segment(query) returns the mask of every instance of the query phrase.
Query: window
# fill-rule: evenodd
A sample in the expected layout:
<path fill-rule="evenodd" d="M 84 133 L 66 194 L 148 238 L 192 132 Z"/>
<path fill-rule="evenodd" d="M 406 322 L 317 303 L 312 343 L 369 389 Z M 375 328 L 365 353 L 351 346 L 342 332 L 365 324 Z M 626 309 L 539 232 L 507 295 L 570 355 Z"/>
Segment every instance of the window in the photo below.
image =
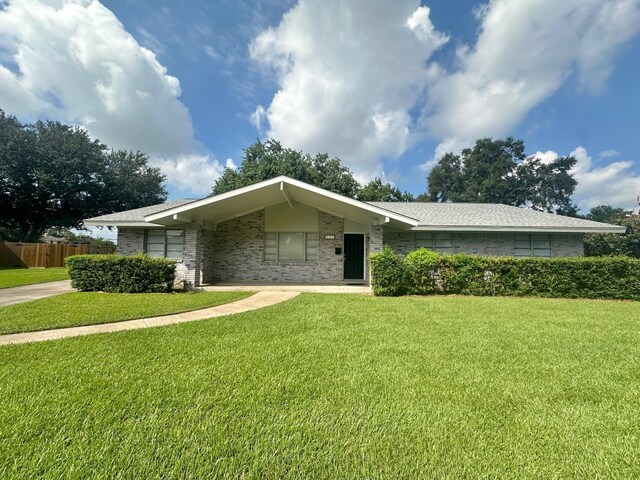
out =
<path fill-rule="evenodd" d="M 551 243 L 549 235 L 515 235 L 515 256 L 520 257 L 534 256 L 535 257 L 551 257 Z"/>
<path fill-rule="evenodd" d="M 453 234 L 449 233 L 418 232 L 417 232 L 415 233 L 415 244 L 416 248 L 424 248 L 435 251 L 439 253 L 453 253 Z"/>
<path fill-rule="evenodd" d="M 294 233 L 276 232 L 265 232 L 265 250 L 264 257 L 265 261 L 300 262 L 305 262 L 317 261 L 318 251 L 318 233 L 304 233 L 298 232 Z"/>
<path fill-rule="evenodd" d="M 155 257 L 163 257 L 175 259 L 182 259 L 183 255 L 185 234 L 184 230 L 146 230 L 145 251 L 148 255 Z"/>

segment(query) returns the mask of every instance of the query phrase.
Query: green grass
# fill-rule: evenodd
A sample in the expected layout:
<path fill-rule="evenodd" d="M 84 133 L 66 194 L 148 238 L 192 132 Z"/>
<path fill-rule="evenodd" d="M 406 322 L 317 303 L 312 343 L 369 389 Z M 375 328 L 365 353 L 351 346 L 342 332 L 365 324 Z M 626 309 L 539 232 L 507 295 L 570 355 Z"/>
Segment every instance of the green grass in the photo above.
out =
<path fill-rule="evenodd" d="M 243 314 L 173 326 L 0 348 L 0 478 L 333 478 L 640 478 L 640 303 L 629 302 L 459 297 L 405 298 L 305 294 L 289 302 Z"/>
<path fill-rule="evenodd" d="M 190 311 L 209 307 L 248 297 L 251 292 L 196 292 L 148 294 L 128 294 L 93 292 L 75 292 L 0 308 L 0 334 L 14 333 L 86 325 L 100 324 Z"/>
<path fill-rule="evenodd" d="M 0 269 L 0 289 L 55 281 L 65 280 L 69 279 L 66 268 L 15 268 L 13 269 Z"/>

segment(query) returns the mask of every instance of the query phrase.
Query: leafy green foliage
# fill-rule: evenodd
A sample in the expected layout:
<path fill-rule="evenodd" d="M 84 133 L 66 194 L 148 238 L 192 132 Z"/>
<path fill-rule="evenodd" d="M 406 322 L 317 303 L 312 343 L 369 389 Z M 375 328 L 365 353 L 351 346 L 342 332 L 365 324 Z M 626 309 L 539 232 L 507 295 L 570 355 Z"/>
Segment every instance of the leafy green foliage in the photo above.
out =
<path fill-rule="evenodd" d="M 6 288 L 64 280 L 68 280 L 67 268 L 12 268 L 10 269 L 0 269 L 0 288 Z"/>
<path fill-rule="evenodd" d="M 241 299 L 249 296 L 251 292 L 190 292 L 156 293 L 141 293 L 131 294 L 125 293 L 79 292 L 60 295 L 4 307 L 0 312 L 0 334 L 6 334 L 107 323 L 179 313 L 206 308 Z"/>
<path fill-rule="evenodd" d="M 409 192 L 403 192 L 398 188 L 389 183 L 383 184 L 381 178 L 375 178 L 362 187 L 361 187 L 357 195 L 357 199 L 363 201 L 374 201 L 397 202 L 415 201 L 415 197 Z"/>
<path fill-rule="evenodd" d="M 108 478 L 173 479 L 246 478 L 507 479 L 598 478 L 627 479 L 640 478 L 640 386 L 638 364 L 640 357 L 640 302 L 626 302 L 446 296 L 386 298 L 357 295 L 303 294 L 290 301 L 246 313 L 185 324 L 0 348 L 0 478 Z"/>
<path fill-rule="evenodd" d="M 590 209 L 589 213 L 584 217 L 590 220 L 598 222 L 614 224 L 618 224 L 633 213 L 632 211 L 621 208 L 610 206 L 612 205 L 599 205 Z"/>
<path fill-rule="evenodd" d="M 382 250 L 378 253 L 371 254 L 370 258 L 371 280 L 371 286 L 374 293 L 379 296 L 396 296 L 406 294 L 406 281 L 407 279 L 406 268 L 402 258 L 394 253 L 388 245 L 384 245 Z"/>
<path fill-rule="evenodd" d="M 136 208 L 163 201 L 166 197 L 166 192 L 162 184 L 165 179 L 158 169 L 147 166 L 147 157 L 139 152 L 107 151 L 107 147 L 96 140 L 92 140 L 85 130 L 60 123 L 39 121 L 34 124 L 22 124 L 15 117 L 7 115 L 0 109 L 0 218 L 0 228 L 6 240 L 27 241 L 36 241 L 46 228 L 54 226 L 70 228 L 82 228 L 82 218 L 109 213 L 118 210 Z"/>
<path fill-rule="evenodd" d="M 586 218 L 591 220 L 625 226 L 627 231 L 623 234 L 613 234 L 609 233 L 601 234 L 591 234 L 585 235 L 584 246 L 585 244 L 585 255 L 590 256 L 617 256 L 622 255 L 636 258 L 640 258 L 640 215 L 635 215 L 630 211 L 608 205 L 601 205 L 591 209 Z"/>
<path fill-rule="evenodd" d="M 535 157 L 526 157 L 524 141 L 510 138 L 495 140 L 487 138 L 477 140 L 473 148 L 464 149 L 460 156 L 449 152 L 443 156 L 429 174 L 427 181 L 429 194 L 432 201 L 474 202 L 481 203 L 499 203 L 516 206 L 531 205 L 533 209 L 575 216 L 577 208 L 570 199 L 577 183 L 570 172 L 577 161 L 572 157 L 560 157 L 551 162 L 545 162 Z"/>
<path fill-rule="evenodd" d="M 235 189 L 283 175 L 287 176 L 345 196 L 355 198 L 358 191 L 359 186 L 352 174 L 337 158 L 330 158 L 325 154 L 318 154 L 314 157 L 295 150 L 283 147 L 279 142 L 271 139 L 264 142 L 258 141 L 244 150 L 244 157 L 238 172 L 228 167 L 214 185 L 212 193 L 216 195 Z"/>
<path fill-rule="evenodd" d="M 436 292 L 435 285 L 435 280 L 436 270 L 440 256 L 435 252 L 422 248 L 410 252 L 404 259 L 408 284 L 409 293 L 418 294 L 430 294 Z"/>
<path fill-rule="evenodd" d="M 170 291 L 175 277 L 176 264 L 174 260 L 150 257 L 146 255 L 123 256 L 115 255 L 79 255 L 68 257 L 66 261 L 72 286 L 80 291 L 101 291 L 113 293 L 158 293 Z"/>
<path fill-rule="evenodd" d="M 71 231 L 70 229 L 62 227 L 53 227 L 47 229 L 43 234 L 51 237 L 62 238 L 66 243 L 79 244 L 103 245 L 116 246 L 113 241 L 100 237 L 96 237 L 86 234 L 78 234 Z"/>
<path fill-rule="evenodd" d="M 216 182 L 212 191 L 213 196 L 229 191 L 283 175 L 308 183 L 345 196 L 358 199 L 362 201 L 414 201 L 413 195 L 408 192 L 403 192 L 389 183 L 383 184 L 380 178 L 376 178 L 362 187 L 355 179 L 351 171 L 343 165 L 339 158 L 329 158 L 327 154 L 318 154 L 314 157 L 295 150 L 283 147 L 278 141 L 270 139 L 265 142 L 258 141 L 244 150 L 244 157 L 238 171 L 227 167 L 223 174 Z"/>
<path fill-rule="evenodd" d="M 371 270 L 373 291 L 377 295 L 400 295 L 405 292 L 427 295 L 433 293 L 448 294 L 522 296 L 533 296 L 559 298 L 627 299 L 640 300 L 640 261 L 623 257 L 607 258 L 531 258 L 485 257 L 461 254 L 434 257 L 422 251 L 414 252 L 405 258 L 390 251 L 384 251 L 384 262 L 380 262 L 378 254 L 372 255 Z M 389 274 L 389 264 L 394 266 L 393 272 L 407 272 L 404 276 Z M 384 289 L 376 291 L 376 285 L 381 283 Z"/>

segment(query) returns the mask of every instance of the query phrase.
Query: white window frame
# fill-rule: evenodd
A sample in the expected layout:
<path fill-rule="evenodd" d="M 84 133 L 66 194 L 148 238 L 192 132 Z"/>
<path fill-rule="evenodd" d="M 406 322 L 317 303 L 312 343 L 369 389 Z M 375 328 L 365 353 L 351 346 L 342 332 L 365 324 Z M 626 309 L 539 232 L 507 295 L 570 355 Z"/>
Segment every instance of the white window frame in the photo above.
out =
<path fill-rule="evenodd" d="M 264 250 L 263 261 L 268 262 L 295 263 L 313 263 L 318 261 L 319 250 L 320 244 L 318 232 L 265 232 L 264 245 Z M 280 250 L 280 235 L 303 235 L 302 260 L 282 260 L 279 258 Z M 309 255 L 309 250 L 313 249 L 315 247 L 315 255 Z M 313 242 L 315 235 L 315 246 L 310 246 L 309 241 Z M 274 252 L 269 252 L 270 247 L 274 249 Z M 268 245 L 273 242 L 275 245 Z"/>
<path fill-rule="evenodd" d="M 552 236 L 548 234 L 516 234 L 514 237 L 514 256 L 521 258 L 529 257 L 548 258 L 553 257 L 553 251 Z M 540 242 L 545 240 L 548 244 L 548 247 L 541 248 L 536 246 L 536 242 Z M 540 254 L 541 250 L 549 254 Z"/>
<path fill-rule="evenodd" d="M 184 259 L 184 251 L 186 240 L 186 235 L 184 229 L 146 229 L 144 237 L 144 249 L 145 253 L 149 254 L 148 246 L 149 234 L 152 232 L 158 232 L 162 231 L 163 233 L 164 240 L 162 244 L 163 246 L 163 252 L 162 256 L 158 255 L 151 255 L 161 258 L 169 258 L 174 259 L 179 261 Z M 180 257 L 167 257 L 168 244 L 167 237 L 167 231 L 178 232 L 182 232 L 181 239 L 182 237 L 182 252 Z"/>
<path fill-rule="evenodd" d="M 415 248 L 425 248 L 440 254 L 453 254 L 455 249 L 454 240 L 454 234 L 447 232 L 440 232 L 418 231 L 420 232 L 415 232 L 414 241 Z M 436 245 L 439 240 L 441 242 L 446 241 L 450 242 L 450 246 L 444 247 Z"/>

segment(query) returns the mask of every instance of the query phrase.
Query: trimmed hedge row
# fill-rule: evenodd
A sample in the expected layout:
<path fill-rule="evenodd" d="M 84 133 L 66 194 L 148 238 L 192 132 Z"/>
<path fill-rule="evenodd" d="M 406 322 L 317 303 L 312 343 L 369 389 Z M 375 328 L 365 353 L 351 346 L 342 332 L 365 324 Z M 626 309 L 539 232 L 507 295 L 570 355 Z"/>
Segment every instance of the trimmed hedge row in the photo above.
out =
<path fill-rule="evenodd" d="M 565 298 L 612 299 L 627 299 L 640 300 L 640 260 L 620 257 L 526 258 L 498 257 L 485 257 L 462 254 L 448 255 L 439 255 L 424 248 L 411 252 L 405 258 L 396 254 L 386 245 L 381 252 L 371 255 L 372 287 L 375 295 L 392 296 L 407 294 L 427 295 L 432 294 L 460 294 L 484 296 L 531 296 Z"/>
<path fill-rule="evenodd" d="M 156 258 L 145 255 L 126 256 L 114 255 L 92 255 L 69 256 L 66 260 L 72 287 L 82 291 L 102 291 L 112 293 L 156 293 L 169 292 L 172 287 L 175 275 L 176 265 L 175 261 L 163 258 Z"/>

